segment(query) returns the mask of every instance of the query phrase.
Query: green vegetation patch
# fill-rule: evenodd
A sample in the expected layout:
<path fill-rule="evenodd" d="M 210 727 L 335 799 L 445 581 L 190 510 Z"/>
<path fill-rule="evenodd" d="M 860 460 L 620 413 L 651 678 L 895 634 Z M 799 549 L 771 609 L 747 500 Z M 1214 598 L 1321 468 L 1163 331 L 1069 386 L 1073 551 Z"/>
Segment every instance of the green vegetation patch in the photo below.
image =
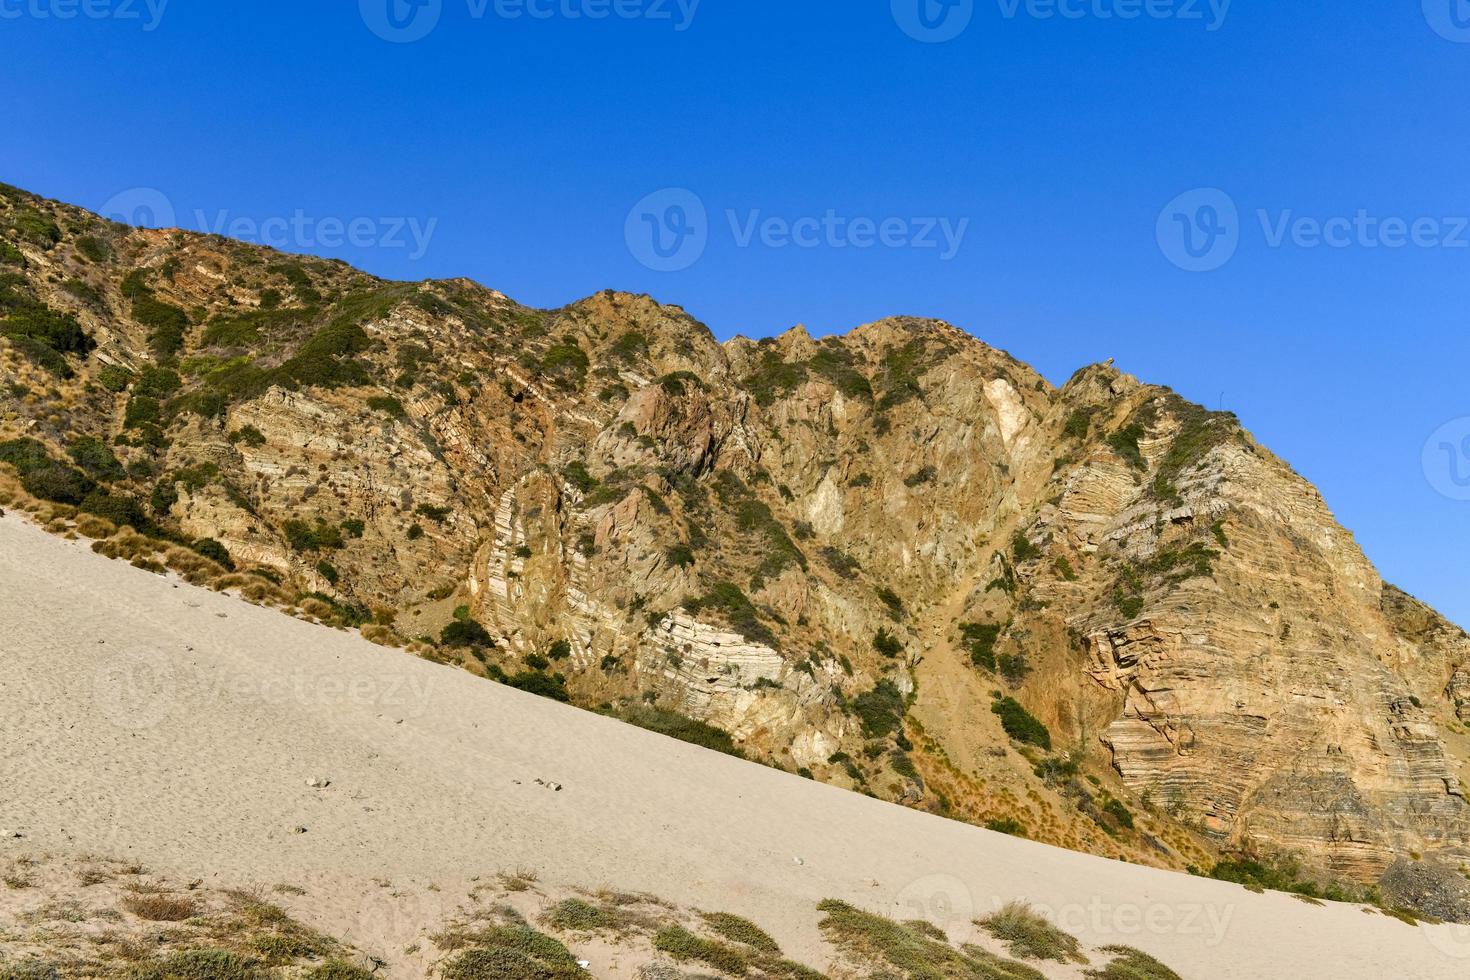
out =
<path fill-rule="evenodd" d="M 703 596 L 687 598 L 684 603 L 686 609 L 695 615 L 707 610 L 719 612 L 736 631 L 751 641 L 775 647 L 777 643 L 776 635 L 761 621 L 758 611 L 738 585 L 727 581 L 713 583 Z"/>
<path fill-rule="evenodd" d="M 1049 751 L 1052 746 L 1051 736 L 1045 725 L 1026 710 L 1021 704 L 1011 697 L 1003 697 L 994 701 L 991 709 L 1000 719 L 1003 728 L 1008 736 L 1015 741 L 1035 745 Z"/>
<path fill-rule="evenodd" d="M 860 695 L 851 702 L 852 709 L 859 719 L 866 738 L 880 738 L 900 730 L 907 707 L 903 695 L 892 681 L 885 679 L 878 682 L 873 689 Z"/>
<path fill-rule="evenodd" d="M 1085 975 L 1090 980 L 1183 980 L 1178 974 L 1153 957 L 1134 948 L 1120 945 L 1110 945 L 1102 948 L 1101 952 L 1117 957 L 1101 970 L 1088 971 Z"/>
<path fill-rule="evenodd" d="M 1059 962 L 1088 962 L 1080 952 L 1080 944 L 1076 938 L 1056 927 L 1037 913 L 1025 902 L 1011 901 L 993 914 L 979 921 L 980 925 L 998 939 L 1006 943 L 1011 954 L 1024 959 L 1051 960 Z"/>
<path fill-rule="evenodd" d="M 1044 975 L 1030 966 L 997 956 L 975 946 L 967 945 L 961 950 L 938 938 L 927 925 L 901 924 L 885 917 L 862 911 L 844 902 L 830 899 L 819 904 L 818 909 L 827 914 L 819 925 L 824 934 L 842 950 L 857 959 L 885 962 L 908 980 L 1045 980 Z"/>
<path fill-rule="evenodd" d="M 741 758 L 745 757 L 728 732 L 702 721 L 671 711 L 654 706 L 629 704 L 614 713 L 615 717 L 625 722 L 647 730 L 725 754 Z"/>

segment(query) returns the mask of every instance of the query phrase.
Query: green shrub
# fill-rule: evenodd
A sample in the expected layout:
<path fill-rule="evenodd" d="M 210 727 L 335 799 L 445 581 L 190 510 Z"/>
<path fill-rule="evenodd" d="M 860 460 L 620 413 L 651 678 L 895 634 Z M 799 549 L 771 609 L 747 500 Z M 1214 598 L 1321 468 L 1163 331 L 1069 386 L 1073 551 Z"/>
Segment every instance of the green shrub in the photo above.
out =
<path fill-rule="evenodd" d="M 284 522 L 282 529 L 292 549 L 298 552 L 309 552 L 342 548 L 344 543 L 340 528 L 329 525 L 319 518 L 315 526 L 298 519 L 291 519 Z"/>
<path fill-rule="evenodd" d="M 78 238 L 75 243 L 78 252 L 91 262 L 95 264 L 101 264 L 110 261 L 112 257 L 112 251 L 108 244 L 95 236 L 87 235 Z"/>
<path fill-rule="evenodd" d="M 243 443 L 248 446 L 257 448 L 266 444 L 266 437 L 257 427 L 248 424 L 228 434 L 228 438 L 231 443 Z"/>
<path fill-rule="evenodd" d="M 568 340 L 548 347 L 541 360 L 541 373 L 563 381 L 570 382 L 579 387 L 583 382 L 590 364 L 588 356 L 574 340 Z"/>
<path fill-rule="evenodd" d="M 415 541 L 421 539 L 425 536 L 425 531 L 421 525 L 415 523 L 409 527 L 406 533 L 406 537 L 411 541 Z"/>
<path fill-rule="evenodd" d="M 666 560 L 671 567 L 682 568 L 692 566 L 696 560 L 693 552 L 687 545 L 676 545 L 666 552 Z"/>
<path fill-rule="evenodd" d="M 162 360 L 172 359 L 182 348 L 189 325 L 188 315 L 181 309 L 159 300 L 149 293 L 136 296 L 132 305 L 132 316 L 135 321 L 149 328 L 149 345 L 155 356 Z"/>
<path fill-rule="evenodd" d="M 776 351 L 766 350 L 763 354 L 754 372 L 745 379 L 745 385 L 753 394 L 758 404 L 764 407 L 770 406 L 779 398 L 798 388 L 807 378 L 807 368 L 805 364 L 785 362 Z"/>
<path fill-rule="evenodd" d="M 542 697 L 566 703 L 571 701 L 565 681 L 560 675 L 552 676 L 536 671 L 522 671 L 510 677 L 506 682 L 511 687 Z"/>
<path fill-rule="evenodd" d="M 182 383 L 178 373 L 172 369 L 154 367 L 144 370 L 133 387 L 133 395 L 150 397 L 162 401 L 180 390 Z"/>
<path fill-rule="evenodd" d="M 360 539 L 364 536 L 366 525 L 361 519 L 346 519 L 340 523 L 341 530 L 348 536 L 355 539 Z"/>
<path fill-rule="evenodd" d="M 317 571 L 331 586 L 336 586 L 340 580 L 340 572 L 335 566 L 325 559 L 321 559 L 316 566 Z"/>
<path fill-rule="evenodd" d="M 11 226 L 19 237 L 48 251 L 62 240 L 61 228 L 52 220 L 33 208 L 25 207 L 16 212 L 12 219 Z"/>
<path fill-rule="evenodd" d="M 324 962 L 314 967 L 304 975 L 307 980 L 374 980 L 375 974 L 370 971 L 351 963 L 338 959 L 330 958 Z"/>
<path fill-rule="evenodd" d="M 67 446 L 67 453 L 78 466 L 90 476 L 100 480 L 113 481 L 125 478 L 126 471 L 107 445 L 99 438 L 92 436 L 84 436 L 78 438 Z"/>
<path fill-rule="evenodd" d="M 1110 799 L 1103 807 L 1103 812 L 1112 817 L 1119 826 L 1130 830 L 1134 828 L 1134 819 L 1132 814 L 1122 802 L 1116 799 Z"/>
<path fill-rule="evenodd" d="M 1027 837 L 1025 826 L 1013 817 L 988 820 L 985 825 L 987 829 L 996 832 L 1019 837 Z"/>
<path fill-rule="evenodd" d="M 547 917 L 548 923 L 558 930 L 577 932 L 592 932 L 620 928 L 624 918 L 614 909 L 596 906 L 577 898 L 570 898 L 560 902 L 552 908 Z"/>
<path fill-rule="evenodd" d="M 934 928 L 927 923 L 901 924 L 890 919 L 860 910 L 844 902 L 828 899 L 819 904 L 818 909 L 826 915 L 819 925 L 824 935 L 840 948 L 856 956 L 888 964 L 909 980 L 1046 980 L 1039 971 L 1018 962 L 1005 959 L 975 946 L 967 945 L 962 952 L 936 936 Z M 879 970 L 874 976 L 895 976 L 894 972 Z"/>
<path fill-rule="evenodd" d="M 740 976 L 746 976 L 750 967 L 750 955 L 729 945 L 697 936 L 680 926 L 674 925 L 660 930 L 654 937 L 654 948 L 681 962 L 693 960 L 704 963 L 724 973 Z"/>
<path fill-rule="evenodd" d="M 1106 442 L 1115 452 L 1130 465 L 1138 469 L 1146 469 L 1146 464 L 1138 442 L 1146 435 L 1143 429 L 1138 423 L 1133 423 L 1108 436 Z"/>
<path fill-rule="evenodd" d="M 736 631 L 751 641 L 775 647 L 777 641 L 774 633 L 761 621 L 754 606 L 739 587 L 727 581 L 715 582 L 703 597 L 686 599 L 684 605 L 693 615 L 705 610 L 714 610 L 722 613 Z"/>
<path fill-rule="evenodd" d="M 670 375 L 665 375 L 659 379 L 659 386 L 672 395 L 681 395 L 691 387 L 698 391 L 704 391 L 704 379 L 689 370 L 677 370 Z"/>
<path fill-rule="evenodd" d="M 562 475 L 566 482 L 585 495 L 598 487 L 599 481 L 590 474 L 584 462 L 577 460 L 566 465 L 562 471 Z"/>
<path fill-rule="evenodd" d="M 78 509 L 109 521 L 118 526 L 131 526 L 137 530 L 146 532 L 153 527 L 135 497 L 109 494 L 101 491 L 92 491 L 81 502 Z"/>
<path fill-rule="evenodd" d="M 44 444 L 31 438 L 18 438 L 0 442 L 0 463 L 7 463 L 14 467 L 19 475 L 23 477 L 28 473 L 53 462 Z"/>
<path fill-rule="evenodd" d="M 877 597 L 884 606 L 890 617 L 896 621 L 902 621 L 907 615 L 905 605 L 900 597 L 890 589 L 885 587 L 880 587 L 877 591 Z"/>
<path fill-rule="evenodd" d="M 1029 713 L 1021 704 L 1010 697 L 1004 697 L 994 701 L 991 711 L 999 717 L 1003 728 L 1009 737 L 1018 742 L 1036 745 L 1049 751 L 1052 745 L 1051 737 L 1045 725 Z"/>
<path fill-rule="evenodd" d="M 899 656 L 904 650 L 904 643 L 885 629 L 880 629 L 874 637 L 873 645 L 875 650 L 882 656 L 889 659 L 893 659 Z"/>
<path fill-rule="evenodd" d="M 407 411 L 398 399 L 390 396 L 380 396 L 376 397 L 370 397 L 367 401 L 368 408 L 374 411 L 383 413 L 396 420 L 402 420 L 407 418 Z"/>
<path fill-rule="evenodd" d="M 445 980 L 583 980 L 586 975 L 566 947 L 559 942 L 524 925 L 492 926 L 476 931 L 472 936 L 473 946 L 448 960 L 441 969 L 440 976 Z"/>
<path fill-rule="evenodd" d="M 545 654 L 550 660 L 555 662 L 564 660 L 570 657 L 572 651 L 570 642 L 564 639 L 553 642 Z"/>
<path fill-rule="evenodd" d="M 904 479 L 905 487 L 914 488 L 931 482 L 939 475 L 935 466 L 927 465 Z"/>
<path fill-rule="evenodd" d="M 903 696 L 891 680 L 883 679 L 872 690 L 860 695 L 850 703 L 860 722 L 864 736 L 868 738 L 879 738 L 900 730 L 907 709 Z"/>
<path fill-rule="evenodd" d="M 1052 960 L 1063 963 L 1072 962 L 1087 962 L 1086 957 L 1081 954 L 1079 940 L 1058 928 L 1032 910 L 1026 902 L 1010 901 L 993 914 L 978 921 L 980 925 L 998 939 L 1006 943 L 1011 954 L 1026 959 Z"/>
<path fill-rule="evenodd" d="M 125 411 L 124 426 L 129 429 L 139 428 L 146 424 L 156 424 L 160 422 L 162 417 L 162 407 L 156 398 L 146 396 L 134 395 L 129 398 Z"/>
<path fill-rule="evenodd" d="M 775 940 L 749 920 L 727 913 L 702 913 L 701 917 L 708 928 L 717 935 L 732 942 L 749 947 L 763 953 L 779 955 L 781 951 Z"/>
<path fill-rule="evenodd" d="M 1085 975 L 1090 980 L 1183 980 L 1178 974 L 1156 959 L 1134 948 L 1118 945 L 1110 945 L 1102 948 L 1100 952 L 1117 957 L 1101 970 L 1088 971 Z"/>
<path fill-rule="evenodd" d="M 705 722 L 650 705 L 629 705 L 617 712 L 616 717 L 625 722 L 659 734 L 728 755 L 744 758 L 744 754 L 737 746 L 729 733 Z"/>
<path fill-rule="evenodd" d="M 1035 546 L 1024 532 L 1018 531 L 1012 538 L 1012 554 L 1015 561 L 1019 563 L 1039 557 L 1041 553 L 1040 549 Z"/>
<path fill-rule="evenodd" d="M 997 668 L 995 647 L 1003 627 L 999 624 L 964 623 L 960 626 L 964 644 L 969 651 L 972 663 L 976 666 L 993 673 Z"/>
<path fill-rule="evenodd" d="M 437 523 L 442 524 L 452 515 L 452 509 L 448 507 L 441 507 L 424 503 L 417 506 L 415 510 L 416 514 L 423 516 Z"/>
<path fill-rule="evenodd" d="M 102 367 L 98 374 L 98 384 L 106 390 L 115 393 L 120 393 L 126 390 L 133 380 L 133 373 L 118 365 L 109 364 Z"/>
<path fill-rule="evenodd" d="M 49 462 L 28 471 L 22 477 L 22 485 L 26 492 L 38 498 L 54 502 L 76 506 L 81 504 L 93 490 L 96 484 L 81 471 L 65 464 Z"/>
<path fill-rule="evenodd" d="M 441 630 L 440 643 L 449 647 L 472 647 L 476 648 L 492 646 L 494 642 L 492 637 L 485 627 L 473 619 L 457 619 Z"/>
<path fill-rule="evenodd" d="M 235 565 L 226 547 L 215 539 L 205 538 L 194 541 L 191 547 L 195 552 L 215 562 L 228 570 L 234 571 Z"/>
<path fill-rule="evenodd" d="M 1067 437 L 1080 440 L 1086 437 L 1090 430 L 1094 409 L 1076 409 L 1069 415 L 1064 425 L 1063 432 Z"/>
<path fill-rule="evenodd" d="M 868 379 L 856 366 L 856 358 L 840 345 L 826 346 L 809 360 L 807 366 L 812 372 L 825 378 L 846 397 L 873 401 L 873 389 Z"/>

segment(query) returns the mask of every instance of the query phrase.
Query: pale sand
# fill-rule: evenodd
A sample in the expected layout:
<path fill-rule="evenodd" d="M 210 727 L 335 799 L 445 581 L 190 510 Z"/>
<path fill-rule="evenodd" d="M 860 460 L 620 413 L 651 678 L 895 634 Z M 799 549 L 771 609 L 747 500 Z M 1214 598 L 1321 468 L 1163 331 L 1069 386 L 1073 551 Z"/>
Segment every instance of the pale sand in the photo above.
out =
<path fill-rule="evenodd" d="M 520 867 L 537 870 L 547 887 L 604 886 L 651 893 L 681 905 L 744 914 L 770 930 L 794 957 L 822 966 L 827 954 L 816 929 L 815 903 L 830 896 L 900 918 L 928 917 L 969 939 L 969 919 L 1013 898 L 1027 899 L 1093 947 L 1116 941 L 1148 950 L 1188 978 L 1462 978 L 1470 973 L 1470 929 L 1412 926 L 1350 905 L 1315 907 L 1281 894 L 1253 895 L 1234 885 L 1111 862 L 973 828 L 718 755 L 504 687 L 278 613 L 112 562 L 10 515 L 0 519 L 0 833 L 0 860 L 24 848 L 113 856 L 221 884 L 290 882 L 306 885 L 313 899 L 291 909 L 348 940 L 385 951 L 451 915 L 472 878 Z M 331 780 L 326 790 L 306 786 L 312 776 Z"/>

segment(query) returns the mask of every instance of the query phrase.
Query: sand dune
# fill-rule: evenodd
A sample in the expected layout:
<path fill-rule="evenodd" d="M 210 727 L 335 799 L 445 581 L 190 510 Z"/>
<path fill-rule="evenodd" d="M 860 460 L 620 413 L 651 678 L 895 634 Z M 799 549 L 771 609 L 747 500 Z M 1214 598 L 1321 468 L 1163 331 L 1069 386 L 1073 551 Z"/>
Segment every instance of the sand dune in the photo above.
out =
<path fill-rule="evenodd" d="M 400 938 L 448 916 L 471 878 L 517 867 L 534 868 L 549 887 L 606 886 L 652 893 L 682 905 L 747 915 L 775 934 L 793 957 L 821 966 L 828 953 L 816 929 L 815 903 L 830 896 L 902 919 L 925 917 L 968 939 L 971 919 L 1014 897 L 1029 900 L 1090 946 L 1122 942 L 1150 952 L 1189 978 L 1450 978 L 1470 972 L 1470 929 L 1410 925 L 1351 905 L 1312 906 L 1282 894 L 1252 895 L 1237 886 L 1096 859 L 950 822 L 712 753 L 525 694 L 324 628 L 104 559 L 11 515 L 0 520 L 0 832 L 0 858 L 18 847 L 99 854 L 239 882 L 311 882 L 318 923 L 352 942 L 391 951 Z"/>

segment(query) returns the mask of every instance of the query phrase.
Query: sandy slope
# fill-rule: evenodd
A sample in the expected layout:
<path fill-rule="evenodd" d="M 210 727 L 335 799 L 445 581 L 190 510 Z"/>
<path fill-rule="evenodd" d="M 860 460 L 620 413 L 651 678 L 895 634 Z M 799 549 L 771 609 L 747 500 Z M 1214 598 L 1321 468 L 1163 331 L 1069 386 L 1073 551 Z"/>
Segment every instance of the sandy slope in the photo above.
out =
<path fill-rule="evenodd" d="M 95 853 L 238 881 L 312 883 L 314 913 L 345 940 L 390 945 L 447 915 L 469 878 L 518 867 L 535 868 L 546 883 L 647 891 L 684 905 L 745 914 L 766 926 L 796 956 L 819 965 L 826 956 L 816 930 L 815 902 L 833 896 L 903 919 L 926 915 L 963 937 L 970 918 L 1014 897 L 1029 899 L 1091 945 L 1125 942 L 1155 954 L 1191 980 L 1213 977 L 1449 978 L 1470 973 L 1470 933 L 1450 927 L 1414 927 L 1350 906 L 1313 907 L 1283 895 L 1252 895 L 1235 886 L 1096 859 L 978 830 L 703 751 L 240 602 L 97 557 L 81 542 L 61 542 L 13 515 L 0 519 L 0 831 L 25 835 L 0 841 L 0 859 L 17 846 Z M 331 780 L 325 790 L 306 786 L 312 776 Z"/>

